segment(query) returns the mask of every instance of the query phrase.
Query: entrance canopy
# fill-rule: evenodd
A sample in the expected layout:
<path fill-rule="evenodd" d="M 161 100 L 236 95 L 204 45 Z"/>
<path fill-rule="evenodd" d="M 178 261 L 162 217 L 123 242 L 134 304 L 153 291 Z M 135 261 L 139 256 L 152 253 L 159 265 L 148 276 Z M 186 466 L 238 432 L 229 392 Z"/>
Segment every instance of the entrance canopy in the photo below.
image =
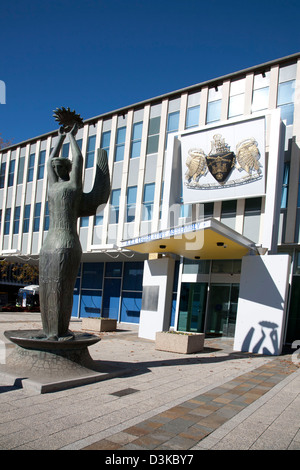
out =
<path fill-rule="evenodd" d="M 122 242 L 121 247 L 136 252 L 145 254 L 150 253 L 169 253 L 176 254 L 191 259 L 239 259 L 248 254 L 257 254 L 255 243 L 213 218 L 202 221 L 165 230 L 140 237 L 128 240 Z"/>

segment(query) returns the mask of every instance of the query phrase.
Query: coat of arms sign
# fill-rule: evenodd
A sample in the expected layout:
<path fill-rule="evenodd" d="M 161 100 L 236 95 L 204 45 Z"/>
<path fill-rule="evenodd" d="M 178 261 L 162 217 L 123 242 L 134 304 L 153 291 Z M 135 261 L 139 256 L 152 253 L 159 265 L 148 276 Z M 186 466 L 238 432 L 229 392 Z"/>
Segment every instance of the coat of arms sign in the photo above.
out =
<path fill-rule="evenodd" d="M 211 150 L 207 156 L 201 148 L 193 148 L 188 151 L 188 156 L 186 160 L 187 171 L 185 175 L 186 180 L 185 183 L 188 188 L 197 189 L 206 189 L 219 188 L 248 183 L 262 177 L 262 166 L 259 161 L 260 157 L 257 141 L 253 138 L 249 138 L 239 142 L 236 146 L 236 152 L 231 151 L 229 146 L 225 141 L 221 134 L 215 134 L 211 143 Z M 245 171 L 247 175 L 239 179 L 230 180 L 230 176 L 234 168 L 240 172 Z M 208 174 L 209 171 L 217 183 L 203 183 L 199 180 Z"/>

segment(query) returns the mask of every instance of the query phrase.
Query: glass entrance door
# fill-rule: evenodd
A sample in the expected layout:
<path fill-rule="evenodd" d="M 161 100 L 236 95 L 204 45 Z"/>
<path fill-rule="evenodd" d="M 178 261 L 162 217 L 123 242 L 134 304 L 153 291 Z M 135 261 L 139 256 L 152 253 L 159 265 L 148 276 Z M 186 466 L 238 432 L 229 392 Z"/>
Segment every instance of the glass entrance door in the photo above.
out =
<path fill-rule="evenodd" d="M 206 326 L 206 333 L 232 337 L 234 336 L 236 319 L 237 307 L 239 291 L 239 284 L 211 284 L 210 289 L 208 308 Z"/>
<path fill-rule="evenodd" d="M 178 331 L 197 332 L 203 332 L 206 305 L 207 291 L 207 283 L 187 283 L 183 282 L 181 285 L 181 291 L 179 312 L 178 327 Z"/>

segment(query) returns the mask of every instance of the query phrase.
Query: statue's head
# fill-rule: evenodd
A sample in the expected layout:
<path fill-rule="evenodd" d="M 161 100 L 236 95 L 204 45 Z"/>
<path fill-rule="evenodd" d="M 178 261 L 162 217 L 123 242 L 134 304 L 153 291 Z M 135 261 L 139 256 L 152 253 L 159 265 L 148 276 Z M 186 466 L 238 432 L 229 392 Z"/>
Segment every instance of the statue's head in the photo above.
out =
<path fill-rule="evenodd" d="M 67 158 L 53 158 L 52 161 L 52 166 L 57 176 L 61 179 L 65 181 L 67 181 L 70 179 L 69 176 L 72 166 L 72 162 Z"/>

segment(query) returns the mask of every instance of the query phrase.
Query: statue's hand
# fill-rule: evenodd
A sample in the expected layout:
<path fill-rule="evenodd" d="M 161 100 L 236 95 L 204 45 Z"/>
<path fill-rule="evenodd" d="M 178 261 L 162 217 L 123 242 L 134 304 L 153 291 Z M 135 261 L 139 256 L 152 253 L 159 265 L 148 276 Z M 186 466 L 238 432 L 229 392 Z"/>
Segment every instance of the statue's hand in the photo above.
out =
<path fill-rule="evenodd" d="M 77 134 L 78 130 L 78 125 L 79 124 L 75 123 L 72 128 L 70 132 L 68 132 L 74 136 Z"/>
<path fill-rule="evenodd" d="M 61 136 L 66 136 L 66 133 L 63 126 L 61 126 L 58 131 L 58 135 Z"/>

